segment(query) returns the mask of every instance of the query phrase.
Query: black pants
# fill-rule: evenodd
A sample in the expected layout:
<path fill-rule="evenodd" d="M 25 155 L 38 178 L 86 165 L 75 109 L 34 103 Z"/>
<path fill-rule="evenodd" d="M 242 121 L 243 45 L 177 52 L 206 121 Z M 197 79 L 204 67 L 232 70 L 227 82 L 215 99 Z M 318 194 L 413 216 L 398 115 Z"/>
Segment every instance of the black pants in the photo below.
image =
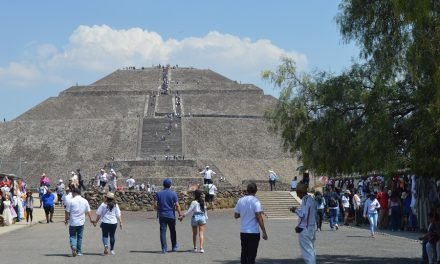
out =
<path fill-rule="evenodd" d="M 324 216 L 324 209 L 317 209 L 317 227 L 320 231 L 321 230 L 323 218 Z"/>
<path fill-rule="evenodd" d="M 212 179 L 204 179 L 204 184 L 212 184 L 213 183 Z"/>
<path fill-rule="evenodd" d="M 86 190 L 86 187 L 84 185 L 84 181 L 82 180 L 80 181 L 79 182 L 79 187 L 78 187 L 81 191 L 81 189 Z"/>
<path fill-rule="evenodd" d="M 276 181 L 269 180 L 270 188 L 271 192 L 274 188 L 276 191 L 276 189 L 275 185 Z"/>
<path fill-rule="evenodd" d="M 260 239 L 260 233 L 240 233 L 241 245 L 241 264 L 254 264 L 257 254 L 258 247 Z"/>
<path fill-rule="evenodd" d="M 108 246 L 108 239 L 110 236 L 110 250 L 114 250 L 115 240 L 115 233 L 117 228 L 117 224 L 101 223 L 102 235 L 102 237 L 104 245 Z"/>
<path fill-rule="evenodd" d="M 29 222 L 29 217 L 32 223 L 33 220 L 33 209 L 31 208 L 26 208 L 26 222 Z"/>

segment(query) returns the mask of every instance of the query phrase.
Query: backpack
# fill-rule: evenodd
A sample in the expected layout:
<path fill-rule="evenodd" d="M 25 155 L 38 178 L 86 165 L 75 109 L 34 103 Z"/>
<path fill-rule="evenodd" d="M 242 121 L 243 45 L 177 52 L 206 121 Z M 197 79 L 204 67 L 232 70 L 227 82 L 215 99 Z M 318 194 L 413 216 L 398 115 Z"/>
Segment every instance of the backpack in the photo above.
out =
<path fill-rule="evenodd" d="M 316 196 L 315 199 L 317 203 L 317 205 L 321 205 L 323 203 L 323 199 L 322 196 Z"/>
<path fill-rule="evenodd" d="M 338 206 L 338 203 L 335 197 L 333 196 L 331 196 L 329 200 L 329 204 L 328 206 L 333 208 Z"/>

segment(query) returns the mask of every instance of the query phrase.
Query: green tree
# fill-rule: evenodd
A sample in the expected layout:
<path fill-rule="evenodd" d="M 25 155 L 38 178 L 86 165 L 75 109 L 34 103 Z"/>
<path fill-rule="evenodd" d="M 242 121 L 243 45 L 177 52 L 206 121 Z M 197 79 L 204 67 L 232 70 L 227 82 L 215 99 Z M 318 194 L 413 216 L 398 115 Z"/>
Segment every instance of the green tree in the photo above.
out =
<path fill-rule="evenodd" d="M 293 153 L 299 153 L 304 165 L 315 169 L 320 172 L 336 173 L 366 172 L 375 170 L 394 171 L 400 168 L 410 168 L 419 173 L 435 175 L 440 168 L 440 1 L 428 0 L 345 0 L 340 5 L 340 12 L 337 17 L 343 39 L 347 41 L 356 41 L 360 48 L 362 64 L 354 64 L 349 70 L 338 75 L 322 72 L 310 74 L 297 74 L 294 62 L 287 58 L 282 58 L 282 63 L 276 71 L 266 71 L 262 73 L 263 78 L 281 88 L 280 98 L 276 107 L 265 115 L 272 123 L 272 129 L 281 133 L 285 147 Z"/>

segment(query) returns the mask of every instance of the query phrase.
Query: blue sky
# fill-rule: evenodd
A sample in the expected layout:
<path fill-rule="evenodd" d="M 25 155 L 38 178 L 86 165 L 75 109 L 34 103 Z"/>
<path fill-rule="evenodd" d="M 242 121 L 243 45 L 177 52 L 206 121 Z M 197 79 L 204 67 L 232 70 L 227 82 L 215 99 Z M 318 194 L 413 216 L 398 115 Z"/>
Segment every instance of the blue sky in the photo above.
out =
<path fill-rule="evenodd" d="M 356 45 L 343 43 L 335 19 L 340 1 L 318 0 L 299 1 L 281 0 L 271 2 L 250 0 L 195 1 L 139 1 L 85 0 L 67 1 L 48 0 L 44 1 L 3 1 L 0 5 L 0 32 L 2 36 L 0 43 L 0 118 L 10 120 L 50 97 L 76 84 L 90 84 L 117 69 L 127 66 L 148 66 L 167 63 L 198 68 L 209 68 L 231 79 L 254 84 L 264 89 L 265 93 L 277 95 L 277 91 L 260 79 L 260 71 L 274 68 L 280 63 L 279 56 L 288 55 L 295 59 L 301 71 L 324 70 L 339 72 L 350 65 L 352 60 L 359 56 Z"/>

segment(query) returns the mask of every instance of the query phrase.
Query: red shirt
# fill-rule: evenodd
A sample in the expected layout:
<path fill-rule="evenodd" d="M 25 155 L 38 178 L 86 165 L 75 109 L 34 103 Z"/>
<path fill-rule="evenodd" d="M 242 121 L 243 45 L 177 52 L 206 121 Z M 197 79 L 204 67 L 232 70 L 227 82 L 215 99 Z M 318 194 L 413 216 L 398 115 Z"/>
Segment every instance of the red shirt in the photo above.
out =
<path fill-rule="evenodd" d="M 388 209 L 388 203 L 389 197 L 387 192 L 379 192 L 377 195 L 377 199 L 379 202 L 381 208 L 379 209 Z"/>

